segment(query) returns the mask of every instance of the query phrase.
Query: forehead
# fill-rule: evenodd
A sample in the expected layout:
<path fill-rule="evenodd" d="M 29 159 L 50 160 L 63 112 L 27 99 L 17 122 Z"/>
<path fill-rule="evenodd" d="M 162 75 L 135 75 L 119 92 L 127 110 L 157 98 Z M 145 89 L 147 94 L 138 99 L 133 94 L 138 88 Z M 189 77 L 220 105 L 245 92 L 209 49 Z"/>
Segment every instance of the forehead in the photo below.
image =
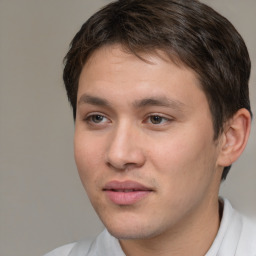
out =
<path fill-rule="evenodd" d="M 105 74 L 108 79 L 111 79 L 112 74 L 127 70 L 133 73 L 134 79 L 141 80 L 145 78 L 145 74 L 141 71 L 148 71 L 147 75 L 152 78 L 150 75 L 150 71 L 155 71 L 156 75 L 158 70 L 162 73 L 170 73 L 171 67 L 175 66 L 176 70 L 174 71 L 182 71 L 190 75 L 191 82 L 195 83 L 201 88 L 200 80 L 198 78 L 198 74 L 184 64 L 174 53 L 168 54 L 162 50 L 158 49 L 153 49 L 150 51 L 146 51 L 132 52 L 125 47 L 119 44 L 112 44 L 101 47 L 96 50 L 90 55 L 81 71 L 79 83 L 80 84 L 81 77 L 84 73 L 92 75 L 95 74 L 95 80 L 99 75 L 99 70 L 101 76 Z"/>

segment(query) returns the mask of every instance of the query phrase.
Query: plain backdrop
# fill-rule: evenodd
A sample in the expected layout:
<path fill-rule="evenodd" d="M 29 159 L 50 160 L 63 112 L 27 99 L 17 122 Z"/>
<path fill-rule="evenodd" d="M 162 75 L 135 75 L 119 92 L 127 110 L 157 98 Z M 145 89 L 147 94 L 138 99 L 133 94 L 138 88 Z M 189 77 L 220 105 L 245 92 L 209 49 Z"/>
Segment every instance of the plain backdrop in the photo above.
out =
<path fill-rule="evenodd" d="M 67 101 L 62 81 L 63 58 L 68 49 L 68 45 L 75 34 L 85 20 L 108 1 L 100 0 L 0 0 L 0 181 L 0 256 L 30 256 L 41 255 L 63 244 L 84 238 L 93 238 L 103 227 L 92 209 L 80 183 L 73 158 L 73 123 L 71 110 Z M 255 122 L 254 120 L 249 144 L 242 157 L 233 167 L 226 182 L 222 185 L 221 194 L 229 198 L 234 206 L 245 214 L 256 218 L 256 149 Z M 246 41 L 252 60 L 253 67 L 250 85 L 251 93 L 252 109 L 256 114 L 256 30 L 256 0 L 204 0 L 232 21 Z"/>

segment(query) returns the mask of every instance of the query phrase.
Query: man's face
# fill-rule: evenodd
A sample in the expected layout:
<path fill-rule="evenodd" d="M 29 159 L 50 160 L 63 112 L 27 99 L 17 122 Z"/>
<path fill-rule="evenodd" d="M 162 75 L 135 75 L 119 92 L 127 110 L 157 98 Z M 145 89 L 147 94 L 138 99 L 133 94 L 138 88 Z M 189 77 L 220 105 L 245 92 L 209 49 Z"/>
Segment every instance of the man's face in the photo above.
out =
<path fill-rule="evenodd" d="M 101 219 L 111 233 L 115 236 L 121 238 L 142 238 L 153 237 L 170 231 L 193 219 L 198 219 L 213 201 L 217 201 L 221 170 L 218 166 L 219 142 L 213 141 L 213 129 L 212 120 L 207 100 L 193 71 L 184 67 L 179 67 L 158 55 L 143 55 L 144 61 L 133 55 L 123 52 L 119 45 L 103 47 L 95 52 L 84 67 L 79 80 L 77 111 L 77 117 L 75 127 L 75 157 L 80 177 L 93 206 Z"/>

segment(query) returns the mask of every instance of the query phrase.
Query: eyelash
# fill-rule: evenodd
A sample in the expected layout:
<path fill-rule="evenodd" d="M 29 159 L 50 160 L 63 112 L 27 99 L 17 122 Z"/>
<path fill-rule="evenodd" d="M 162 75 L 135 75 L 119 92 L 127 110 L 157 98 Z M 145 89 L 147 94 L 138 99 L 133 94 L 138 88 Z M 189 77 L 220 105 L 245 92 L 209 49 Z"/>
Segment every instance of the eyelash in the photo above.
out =
<path fill-rule="evenodd" d="M 172 120 L 171 119 L 163 116 L 159 114 L 151 114 L 147 116 L 145 120 L 147 120 L 144 122 L 151 124 L 149 125 L 158 126 L 163 125 L 168 122 Z"/>
<path fill-rule="evenodd" d="M 172 119 L 170 118 L 165 117 L 159 114 L 150 114 L 143 120 L 146 120 L 142 122 L 147 123 L 148 123 L 154 126 L 158 126 L 163 125 L 168 122 L 172 121 Z M 103 120 L 103 119 L 110 120 L 104 115 L 99 113 L 93 113 L 95 114 L 91 114 L 84 119 L 88 124 L 96 126 L 101 125 L 107 123 L 109 123 L 106 121 L 102 122 L 100 119 L 99 122 L 95 122 L 94 118 L 99 118 Z M 151 118 L 157 118 L 160 119 L 160 123 L 153 123 Z M 112 122 L 110 121 L 109 121 L 110 124 Z M 151 119 L 151 122 L 150 120 Z"/>
<path fill-rule="evenodd" d="M 108 119 L 105 115 L 100 114 L 96 113 L 92 114 L 91 114 L 84 119 L 87 123 L 94 125 L 99 125 L 97 124 L 106 123 L 104 122 L 100 122 L 102 121 L 97 122 L 93 121 L 93 118 L 97 118 L 96 117 Z"/>

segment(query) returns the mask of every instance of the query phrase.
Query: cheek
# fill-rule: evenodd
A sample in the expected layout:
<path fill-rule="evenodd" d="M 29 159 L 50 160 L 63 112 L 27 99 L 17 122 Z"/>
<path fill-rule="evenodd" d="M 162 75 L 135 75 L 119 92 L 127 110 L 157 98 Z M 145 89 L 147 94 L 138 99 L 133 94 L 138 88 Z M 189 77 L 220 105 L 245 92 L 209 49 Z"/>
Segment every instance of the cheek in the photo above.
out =
<path fill-rule="evenodd" d="M 163 199 L 163 205 L 170 208 L 170 212 L 176 209 L 175 213 L 180 213 L 190 209 L 206 195 L 214 179 L 214 165 L 213 148 L 210 143 L 200 142 L 200 145 L 195 137 L 179 139 L 177 137 L 171 141 L 163 143 L 162 146 L 154 147 L 154 151 L 151 151 L 152 163 L 154 167 L 156 178 L 159 184 L 161 184 L 160 193 Z"/>
<path fill-rule="evenodd" d="M 155 143 L 155 145 L 150 152 L 151 157 L 150 158 L 155 169 L 170 181 L 173 187 L 179 186 L 179 189 L 197 185 L 193 185 L 201 182 L 201 180 L 209 178 L 214 169 L 216 160 L 214 152 L 215 148 L 210 136 L 196 132 L 191 129 L 186 133 L 184 131 L 182 134 L 163 140 L 158 143 Z"/>
<path fill-rule="evenodd" d="M 102 167 L 100 166 L 102 162 L 103 157 L 102 150 L 103 146 L 89 136 L 81 135 L 79 133 L 75 133 L 74 144 L 74 148 L 75 160 L 79 174 L 79 175 L 84 186 L 87 187 L 87 185 L 96 183 L 94 181 L 100 170 L 102 170 Z"/>

